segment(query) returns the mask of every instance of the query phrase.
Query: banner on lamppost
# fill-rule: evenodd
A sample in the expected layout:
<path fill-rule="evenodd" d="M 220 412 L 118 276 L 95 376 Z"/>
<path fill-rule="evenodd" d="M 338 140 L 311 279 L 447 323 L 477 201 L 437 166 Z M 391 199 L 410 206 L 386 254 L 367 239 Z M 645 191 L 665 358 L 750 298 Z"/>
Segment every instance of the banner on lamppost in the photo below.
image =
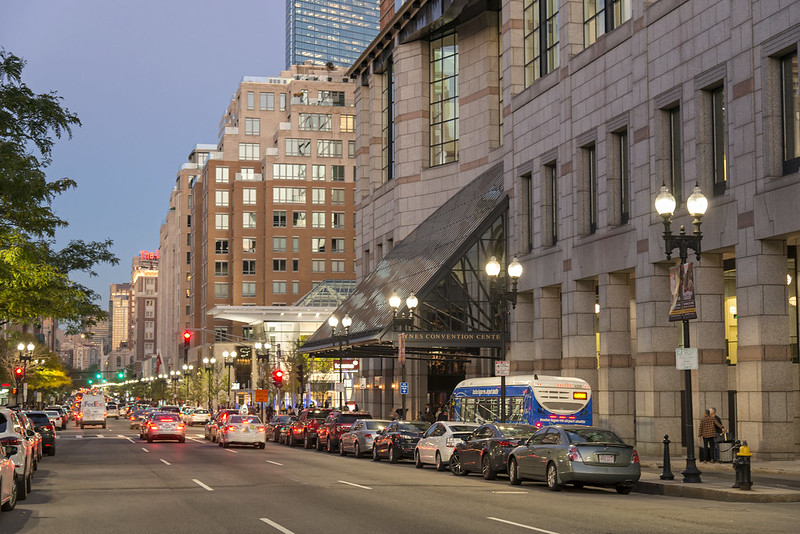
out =
<path fill-rule="evenodd" d="M 401 332 L 398 336 L 398 361 L 400 365 L 405 365 L 406 361 L 406 351 L 405 334 Z"/>
<path fill-rule="evenodd" d="M 670 288 L 672 297 L 671 299 L 669 315 L 669 321 L 679 321 L 697 318 L 694 283 L 693 266 L 692 262 L 670 267 Z"/>

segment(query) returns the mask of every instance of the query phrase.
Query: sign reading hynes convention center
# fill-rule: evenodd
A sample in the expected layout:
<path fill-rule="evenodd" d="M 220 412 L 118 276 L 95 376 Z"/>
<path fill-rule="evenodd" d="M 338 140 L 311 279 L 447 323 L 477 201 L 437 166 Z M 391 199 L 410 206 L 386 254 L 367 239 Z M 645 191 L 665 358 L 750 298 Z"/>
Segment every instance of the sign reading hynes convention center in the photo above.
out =
<path fill-rule="evenodd" d="M 503 334 L 498 332 L 467 332 L 445 331 L 412 331 L 405 333 L 406 341 L 406 346 L 429 347 L 501 347 Z"/>

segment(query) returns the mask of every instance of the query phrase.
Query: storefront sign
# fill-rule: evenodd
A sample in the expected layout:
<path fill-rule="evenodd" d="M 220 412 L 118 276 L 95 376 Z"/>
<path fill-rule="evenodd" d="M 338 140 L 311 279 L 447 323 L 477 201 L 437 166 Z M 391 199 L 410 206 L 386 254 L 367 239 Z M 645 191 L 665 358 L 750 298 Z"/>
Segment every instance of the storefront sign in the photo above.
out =
<path fill-rule="evenodd" d="M 359 359 L 342 359 L 342 360 L 335 359 L 334 362 L 334 370 L 337 371 L 340 369 L 340 361 L 341 361 L 341 367 L 342 371 L 359 371 Z"/>
<path fill-rule="evenodd" d="M 407 346 L 424 347 L 501 347 L 503 334 L 498 332 L 473 332 L 435 331 L 413 331 L 405 333 L 405 343 Z"/>

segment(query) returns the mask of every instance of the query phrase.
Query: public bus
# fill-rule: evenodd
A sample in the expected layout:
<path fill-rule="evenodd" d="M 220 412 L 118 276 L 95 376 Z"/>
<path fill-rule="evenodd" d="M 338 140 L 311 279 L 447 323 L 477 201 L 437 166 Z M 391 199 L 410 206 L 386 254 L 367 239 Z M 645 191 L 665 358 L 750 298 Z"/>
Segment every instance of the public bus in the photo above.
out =
<path fill-rule="evenodd" d="M 556 424 L 592 425 L 592 393 L 590 385 L 580 378 L 537 375 L 529 375 L 507 376 L 505 388 L 506 404 L 506 422 L 527 424 L 539 427 Z M 482 423 L 500 421 L 501 377 L 467 379 L 461 382 L 455 388 L 451 399 L 453 419 L 457 421 Z"/>

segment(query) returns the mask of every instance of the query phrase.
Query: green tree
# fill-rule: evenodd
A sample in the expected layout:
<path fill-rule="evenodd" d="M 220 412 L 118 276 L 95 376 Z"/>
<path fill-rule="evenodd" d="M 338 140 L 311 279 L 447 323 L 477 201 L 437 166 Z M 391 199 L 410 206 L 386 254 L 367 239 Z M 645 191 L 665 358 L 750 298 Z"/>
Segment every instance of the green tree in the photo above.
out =
<path fill-rule="evenodd" d="M 59 251 L 53 247 L 57 230 L 68 226 L 67 221 L 58 217 L 52 209 L 52 202 L 62 193 L 77 186 L 76 182 L 68 177 L 49 181 L 44 170 L 50 165 L 54 139 L 72 135 L 72 128 L 81 125 L 78 117 L 62 106 L 62 99 L 54 93 L 36 94 L 22 82 L 23 60 L 0 49 L 0 320 L 26 324 L 40 317 L 53 317 L 68 323 L 70 332 L 95 324 L 97 318 L 105 317 L 103 309 L 94 302 L 100 299 L 94 291 L 70 279 L 70 273 L 83 272 L 95 277 L 94 266 L 99 263 L 117 264 L 118 260 L 110 250 L 113 241 L 91 242 L 75 240 Z"/>

